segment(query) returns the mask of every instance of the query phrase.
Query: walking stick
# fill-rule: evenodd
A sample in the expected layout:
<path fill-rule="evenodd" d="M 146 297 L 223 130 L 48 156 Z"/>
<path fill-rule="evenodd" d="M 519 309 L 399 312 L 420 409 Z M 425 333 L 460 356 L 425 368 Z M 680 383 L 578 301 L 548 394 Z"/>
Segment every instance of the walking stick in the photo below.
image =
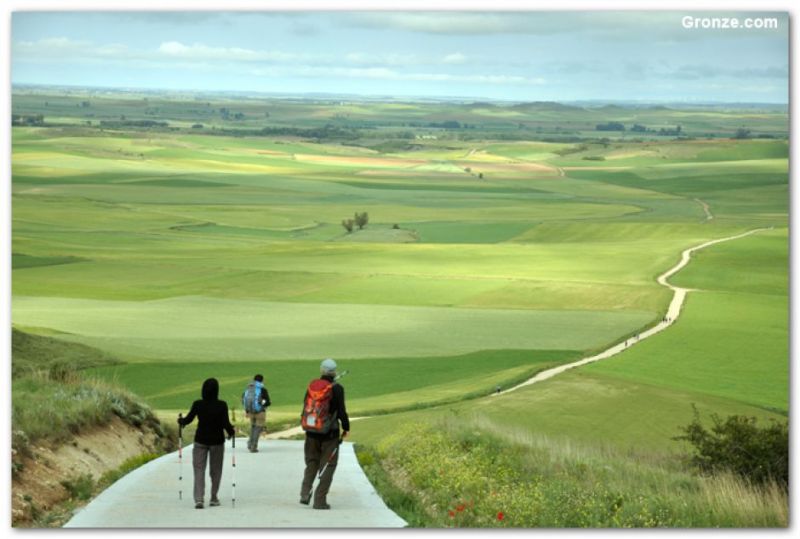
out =
<path fill-rule="evenodd" d="M 183 426 L 180 422 L 182 419 L 182 413 L 179 413 L 179 447 L 178 451 L 179 455 L 179 500 L 182 500 L 182 430 Z"/>
<path fill-rule="evenodd" d="M 236 499 L 235 494 L 236 478 L 235 480 L 236 475 L 235 473 L 236 469 L 235 448 L 235 442 L 236 438 L 235 433 L 232 437 L 232 475 L 233 479 L 232 486 L 232 508 L 235 508 L 235 503 Z"/>
<path fill-rule="evenodd" d="M 341 436 L 338 441 L 336 448 L 332 451 L 330 456 L 322 469 L 318 475 L 318 479 L 320 479 L 328 466 L 333 460 L 338 451 L 339 447 L 342 443 L 344 438 L 345 437 Z"/>

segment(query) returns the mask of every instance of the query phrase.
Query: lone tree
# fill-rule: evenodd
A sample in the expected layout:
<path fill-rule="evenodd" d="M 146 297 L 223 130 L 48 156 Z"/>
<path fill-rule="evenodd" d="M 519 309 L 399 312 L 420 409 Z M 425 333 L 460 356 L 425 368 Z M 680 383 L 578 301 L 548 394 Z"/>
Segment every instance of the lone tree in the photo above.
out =
<path fill-rule="evenodd" d="M 367 224 L 369 220 L 367 212 L 360 213 L 356 212 L 354 218 L 355 216 L 355 224 L 358 226 L 359 230 L 363 229 Z"/>
<path fill-rule="evenodd" d="M 342 221 L 342 226 L 346 229 L 348 233 L 352 233 L 355 223 L 353 219 L 345 219 L 343 220 Z"/>

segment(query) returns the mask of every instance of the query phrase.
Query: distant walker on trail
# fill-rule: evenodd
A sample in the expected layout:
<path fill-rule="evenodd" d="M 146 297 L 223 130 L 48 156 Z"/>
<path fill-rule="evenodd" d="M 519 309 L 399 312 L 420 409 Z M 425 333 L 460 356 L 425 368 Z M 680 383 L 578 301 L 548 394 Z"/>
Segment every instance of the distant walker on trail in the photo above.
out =
<path fill-rule="evenodd" d="M 178 422 L 181 427 L 188 425 L 197 417 L 198 425 L 195 435 L 192 458 L 194 475 L 194 500 L 196 509 L 202 509 L 204 505 L 205 483 L 205 473 L 207 461 L 211 480 L 211 489 L 210 506 L 216 506 L 220 505 L 218 494 L 222 473 L 225 437 L 226 432 L 232 439 L 236 432 L 229 420 L 227 402 L 218 399 L 219 391 L 219 382 L 214 378 L 209 378 L 203 382 L 201 393 L 202 398 L 193 402 L 190 410 L 186 417 L 179 417 Z"/>
<path fill-rule="evenodd" d="M 265 425 L 266 410 L 271 404 L 267 388 L 263 384 L 263 376 L 260 374 L 256 374 L 253 380 L 247 386 L 242 396 L 242 402 L 247 418 L 251 421 L 250 435 L 248 441 L 248 450 L 251 452 L 258 452 L 258 447 L 259 437 Z"/>
<path fill-rule="evenodd" d="M 306 434 L 304 450 L 306 466 L 300 494 L 300 504 L 310 504 L 312 496 L 312 487 L 315 477 L 319 472 L 319 482 L 313 494 L 313 509 L 331 509 L 327 501 L 327 497 L 338 460 L 338 448 L 350 430 L 349 419 L 346 411 L 344 389 L 336 380 L 336 362 L 331 359 L 326 359 L 320 364 L 321 377 L 311 381 L 305 395 L 301 417 L 301 424 Z M 342 432 L 340 438 L 340 422 Z"/>

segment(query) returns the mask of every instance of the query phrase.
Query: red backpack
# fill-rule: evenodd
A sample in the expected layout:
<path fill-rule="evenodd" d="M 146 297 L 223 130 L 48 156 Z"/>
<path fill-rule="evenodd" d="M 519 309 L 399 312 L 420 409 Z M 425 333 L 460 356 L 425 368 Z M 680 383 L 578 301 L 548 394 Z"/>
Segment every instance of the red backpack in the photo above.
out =
<path fill-rule="evenodd" d="M 333 383 L 324 379 L 315 379 L 309 383 L 306 395 L 303 411 L 301 418 L 301 424 L 304 431 L 323 434 L 327 434 L 337 422 L 337 410 L 331 410 L 331 404 L 333 392 Z"/>

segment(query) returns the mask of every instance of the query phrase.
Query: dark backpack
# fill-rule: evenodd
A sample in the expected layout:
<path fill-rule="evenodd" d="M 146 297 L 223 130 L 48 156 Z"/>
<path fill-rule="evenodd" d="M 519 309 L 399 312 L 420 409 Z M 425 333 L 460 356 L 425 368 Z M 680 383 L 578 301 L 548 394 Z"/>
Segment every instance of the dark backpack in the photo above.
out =
<path fill-rule="evenodd" d="M 301 424 L 304 431 L 313 433 L 326 434 L 337 424 L 337 410 L 331 410 L 331 405 L 333 393 L 333 383 L 324 379 L 316 379 L 311 381 L 308 387 L 305 399 L 303 411 L 301 418 Z"/>
<path fill-rule="evenodd" d="M 253 381 L 248 384 L 243 395 L 243 405 L 246 413 L 260 413 L 263 409 L 261 402 L 260 396 L 262 384 L 256 381 Z"/>

